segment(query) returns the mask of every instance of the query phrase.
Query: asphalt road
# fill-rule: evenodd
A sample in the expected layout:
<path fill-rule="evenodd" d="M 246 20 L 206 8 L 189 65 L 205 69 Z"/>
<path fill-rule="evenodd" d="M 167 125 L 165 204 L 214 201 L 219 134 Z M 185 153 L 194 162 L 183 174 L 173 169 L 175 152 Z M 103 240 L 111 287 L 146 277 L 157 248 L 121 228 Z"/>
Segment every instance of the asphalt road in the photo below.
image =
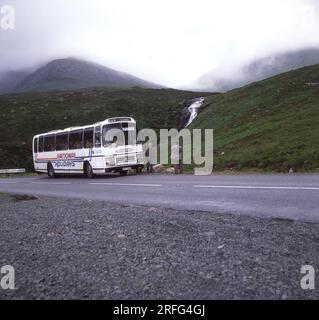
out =
<path fill-rule="evenodd" d="M 96 199 L 103 200 L 113 203 L 134 205 L 151 206 L 162 208 L 170 208 L 180 210 L 193 210 L 220 213 L 248 215 L 266 218 L 270 217 L 319 222 L 319 175 L 216 175 L 210 176 L 176 175 L 156 175 L 143 175 L 120 177 L 116 175 L 111 175 L 88 180 L 81 177 L 73 177 L 50 179 L 44 176 L 6 179 L 0 179 L 0 192 L 23 193 L 35 195 L 92 200 Z"/>

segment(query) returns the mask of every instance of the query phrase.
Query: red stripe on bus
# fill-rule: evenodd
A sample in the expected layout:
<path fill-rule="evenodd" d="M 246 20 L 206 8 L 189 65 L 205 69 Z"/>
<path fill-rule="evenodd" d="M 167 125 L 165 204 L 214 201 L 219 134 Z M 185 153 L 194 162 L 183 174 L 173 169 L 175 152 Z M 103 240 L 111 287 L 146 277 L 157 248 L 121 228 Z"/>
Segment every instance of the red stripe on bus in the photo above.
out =
<path fill-rule="evenodd" d="M 57 160 L 57 156 L 56 158 L 36 158 L 36 161 L 49 160 Z"/>

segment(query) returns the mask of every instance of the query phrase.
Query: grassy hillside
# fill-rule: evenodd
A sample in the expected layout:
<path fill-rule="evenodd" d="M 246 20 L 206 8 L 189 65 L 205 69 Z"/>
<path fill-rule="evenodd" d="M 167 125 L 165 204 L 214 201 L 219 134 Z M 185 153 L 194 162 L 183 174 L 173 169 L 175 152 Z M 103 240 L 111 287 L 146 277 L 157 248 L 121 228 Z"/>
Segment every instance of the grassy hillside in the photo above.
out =
<path fill-rule="evenodd" d="M 0 96 L 0 150 L 1 154 L 0 161 L 0 168 L 11 167 L 19 167 L 32 168 L 31 141 L 33 135 L 51 130 L 73 126 L 90 124 L 110 117 L 123 116 L 133 116 L 138 122 L 139 128 L 152 128 L 156 129 L 177 127 L 180 120 L 184 100 L 195 98 L 205 94 L 165 89 L 158 90 L 137 88 L 124 90 L 98 88 L 72 91 L 37 93 L 29 93 Z"/>
<path fill-rule="evenodd" d="M 269 169 L 277 171 L 285 171 L 292 167 L 298 170 L 313 170 L 319 168 L 319 64 L 286 73 L 227 93 L 207 98 L 206 102 L 192 127 L 201 128 L 215 128 L 215 162 L 218 169 L 233 168 L 237 169 L 254 168 Z"/>
<path fill-rule="evenodd" d="M 45 93 L 30 93 L 0 96 L 0 151 L 2 155 L 0 159 L 0 167 L 32 167 L 31 154 L 31 139 L 34 134 L 60 128 L 91 123 L 110 117 L 126 115 L 136 119 L 140 128 L 152 128 L 156 129 L 177 127 L 180 120 L 184 100 L 207 95 L 206 100 L 197 118 L 191 127 L 196 128 L 215 128 L 215 163 L 218 170 L 231 169 L 239 170 L 252 169 L 268 170 L 284 172 L 292 167 L 296 170 L 319 170 L 319 64 L 290 72 L 223 94 L 216 95 L 164 89 L 160 90 L 138 88 L 123 90 L 107 89 L 103 88 Z"/>

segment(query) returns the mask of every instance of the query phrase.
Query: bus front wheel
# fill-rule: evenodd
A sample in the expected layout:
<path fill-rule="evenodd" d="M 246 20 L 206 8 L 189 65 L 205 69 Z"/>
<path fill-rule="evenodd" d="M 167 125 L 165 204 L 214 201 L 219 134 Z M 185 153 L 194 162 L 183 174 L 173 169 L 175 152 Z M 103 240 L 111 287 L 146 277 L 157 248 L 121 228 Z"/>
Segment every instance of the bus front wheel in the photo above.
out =
<path fill-rule="evenodd" d="M 92 166 L 91 167 L 90 163 L 85 163 L 84 172 L 86 178 L 91 179 L 94 177 Z"/>
<path fill-rule="evenodd" d="M 48 170 L 47 168 L 48 172 L 48 176 L 51 178 L 55 178 L 56 176 L 53 166 L 50 162 L 48 165 Z"/>

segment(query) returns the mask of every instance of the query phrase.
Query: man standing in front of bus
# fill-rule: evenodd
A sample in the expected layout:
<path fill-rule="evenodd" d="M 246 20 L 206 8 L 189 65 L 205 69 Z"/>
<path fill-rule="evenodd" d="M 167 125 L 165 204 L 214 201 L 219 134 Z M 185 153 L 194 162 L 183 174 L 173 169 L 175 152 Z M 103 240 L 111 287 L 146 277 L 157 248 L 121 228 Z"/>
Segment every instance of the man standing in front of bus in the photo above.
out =
<path fill-rule="evenodd" d="M 145 154 L 148 159 L 147 166 L 146 164 L 147 169 L 147 173 L 154 173 L 154 164 L 156 164 L 156 158 L 155 160 L 156 154 L 156 150 L 153 146 L 152 143 L 149 143 L 148 146 L 148 148 Z"/>
<path fill-rule="evenodd" d="M 173 144 L 171 148 L 171 161 L 174 166 L 174 173 L 177 174 L 181 174 L 183 173 L 182 162 L 182 148 L 179 144 L 178 142 L 177 142 Z"/>

